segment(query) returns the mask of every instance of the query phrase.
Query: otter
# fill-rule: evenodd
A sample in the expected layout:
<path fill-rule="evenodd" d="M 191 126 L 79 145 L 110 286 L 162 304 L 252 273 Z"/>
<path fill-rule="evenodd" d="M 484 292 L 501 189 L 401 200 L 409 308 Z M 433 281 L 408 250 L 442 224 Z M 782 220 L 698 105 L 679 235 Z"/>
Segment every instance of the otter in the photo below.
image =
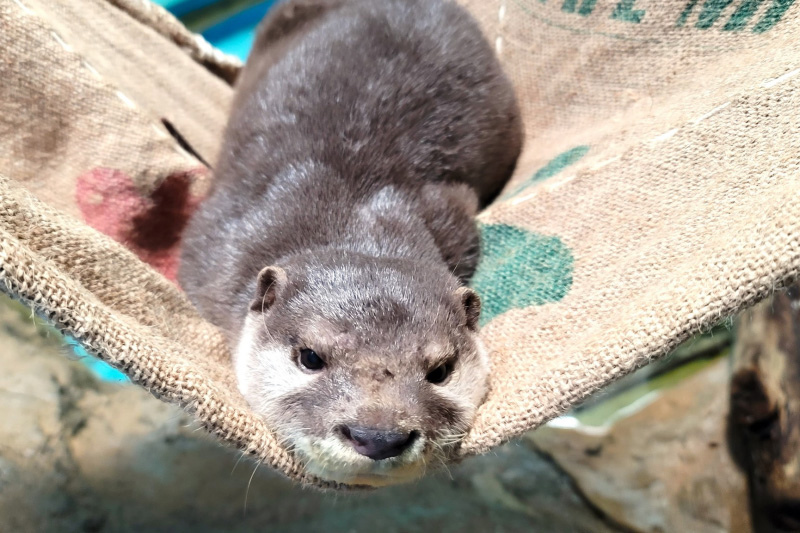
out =
<path fill-rule="evenodd" d="M 481 247 L 475 215 L 497 196 L 513 172 L 522 144 L 521 118 L 513 88 L 475 21 L 465 10 L 450 0 L 288 0 L 278 5 L 261 23 L 253 50 L 240 75 L 211 190 L 188 225 L 182 245 L 179 282 L 200 313 L 224 332 L 232 349 L 235 374 L 242 396 L 313 475 L 325 480 L 354 485 L 378 486 L 408 481 L 453 458 L 488 390 L 489 358 L 478 337 L 481 299 L 467 284 L 476 268 Z"/>

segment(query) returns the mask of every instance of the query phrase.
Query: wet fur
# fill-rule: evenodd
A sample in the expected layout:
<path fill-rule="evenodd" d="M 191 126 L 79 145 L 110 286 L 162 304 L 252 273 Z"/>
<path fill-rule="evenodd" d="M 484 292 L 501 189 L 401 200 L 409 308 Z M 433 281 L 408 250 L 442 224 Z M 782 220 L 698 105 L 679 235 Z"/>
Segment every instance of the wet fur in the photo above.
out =
<path fill-rule="evenodd" d="M 429 461 L 444 459 L 466 430 L 487 389 L 488 362 L 459 289 L 473 274 L 479 255 L 479 239 L 473 216 L 496 196 L 511 174 L 521 147 L 521 126 L 513 90 L 474 21 L 454 3 L 437 0 L 300 0 L 281 3 L 262 25 L 251 56 L 241 75 L 212 191 L 191 222 L 185 237 L 180 274 L 181 284 L 200 311 L 226 333 L 235 353 L 236 373 L 243 396 L 307 462 L 310 472 L 330 479 L 378 485 L 420 476 Z M 400 427 L 422 432 L 416 448 L 393 460 L 373 461 L 357 454 L 335 434 L 335 425 L 354 422 L 377 427 Z M 330 363 L 323 374 L 307 374 L 294 362 L 298 345 L 326 354 Z M 427 372 L 446 356 L 457 361 L 450 382 L 439 387 L 424 381 Z M 273 264 L 285 277 L 259 290 L 258 272 Z"/>

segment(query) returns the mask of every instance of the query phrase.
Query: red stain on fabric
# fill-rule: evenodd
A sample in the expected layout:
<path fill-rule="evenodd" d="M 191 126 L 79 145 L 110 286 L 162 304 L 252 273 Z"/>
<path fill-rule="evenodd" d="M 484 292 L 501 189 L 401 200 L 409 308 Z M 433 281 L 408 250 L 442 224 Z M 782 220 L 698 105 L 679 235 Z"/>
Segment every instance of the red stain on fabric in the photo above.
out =
<path fill-rule="evenodd" d="M 207 170 L 204 166 L 185 171 L 173 173 L 163 180 L 149 196 L 143 195 L 128 175 L 116 169 L 104 168 L 95 168 L 79 177 L 76 186 L 76 200 L 83 217 L 89 225 L 128 247 L 141 259 L 175 283 L 177 277 L 180 241 L 183 230 L 202 199 L 190 193 L 191 185 L 195 180 L 205 177 Z"/>

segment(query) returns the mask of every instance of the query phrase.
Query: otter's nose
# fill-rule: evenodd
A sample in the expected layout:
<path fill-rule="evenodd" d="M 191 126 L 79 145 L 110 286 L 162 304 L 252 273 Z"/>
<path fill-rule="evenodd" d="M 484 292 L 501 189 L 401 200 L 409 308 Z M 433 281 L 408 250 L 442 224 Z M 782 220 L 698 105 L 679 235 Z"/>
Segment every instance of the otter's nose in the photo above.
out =
<path fill-rule="evenodd" d="M 410 446 L 417 432 L 407 432 L 387 431 L 369 428 L 341 426 L 342 434 L 352 445 L 357 452 L 374 460 L 379 460 L 398 456 Z"/>

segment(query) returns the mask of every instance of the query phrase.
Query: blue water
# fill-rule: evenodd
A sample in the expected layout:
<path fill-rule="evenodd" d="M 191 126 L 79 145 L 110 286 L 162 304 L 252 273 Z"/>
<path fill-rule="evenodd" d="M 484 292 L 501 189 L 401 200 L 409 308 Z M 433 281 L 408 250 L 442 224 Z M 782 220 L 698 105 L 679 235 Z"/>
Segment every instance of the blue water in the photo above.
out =
<path fill-rule="evenodd" d="M 155 3 L 164 7 L 177 17 L 179 18 L 191 12 L 211 5 L 220 1 L 218 0 L 155 0 Z"/>
<path fill-rule="evenodd" d="M 278 0 L 267 0 L 244 10 L 218 23 L 202 32 L 203 37 L 213 45 L 225 52 L 236 56 L 244 61 L 247 57 L 252 46 L 258 24 L 268 11 Z M 76 356 L 102 380 L 114 382 L 127 382 L 128 378 L 118 370 L 88 354 L 78 343 L 68 338 L 67 343 L 71 346 Z M 155 3 L 162 5 L 179 18 L 195 10 L 206 7 L 221 0 L 155 0 Z"/>
<path fill-rule="evenodd" d="M 205 39 L 221 50 L 245 60 L 252 46 L 258 24 L 268 11 L 278 0 L 269 0 L 251 7 L 217 24 L 202 32 Z"/>
<path fill-rule="evenodd" d="M 64 335 L 65 342 L 72 350 L 75 356 L 97 376 L 104 381 L 117 382 L 129 382 L 128 378 L 120 371 L 114 368 L 108 364 L 90 355 L 78 342 L 68 335 Z"/>
<path fill-rule="evenodd" d="M 203 37 L 222 51 L 245 60 L 252 46 L 258 24 L 272 6 L 280 0 L 265 0 L 217 23 L 202 32 Z M 224 0 L 154 0 L 157 4 L 162 5 L 179 18 L 199 9 L 204 8 L 216 3 L 222 4 Z"/>

